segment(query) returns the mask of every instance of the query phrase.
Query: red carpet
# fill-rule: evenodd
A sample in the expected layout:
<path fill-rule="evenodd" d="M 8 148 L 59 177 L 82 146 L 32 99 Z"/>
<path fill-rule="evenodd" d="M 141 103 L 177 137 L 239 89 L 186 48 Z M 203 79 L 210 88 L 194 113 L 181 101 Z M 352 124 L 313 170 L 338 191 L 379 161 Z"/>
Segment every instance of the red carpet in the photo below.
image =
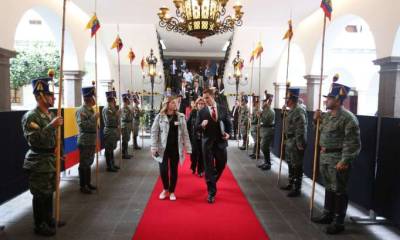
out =
<path fill-rule="evenodd" d="M 158 240 L 162 239 L 171 240 L 225 240 L 255 240 L 268 239 L 268 237 L 232 174 L 230 170 L 226 168 L 221 179 L 218 183 L 218 191 L 215 203 L 211 205 L 206 202 L 207 192 L 204 178 L 200 178 L 196 175 L 192 175 L 189 169 L 190 161 L 188 157 L 183 167 L 179 168 L 178 184 L 176 190 L 177 201 L 173 202 L 169 200 L 159 200 L 158 196 L 162 189 L 162 184 L 160 178 L 158 180 L 133 237 L 136 240 Z"/>

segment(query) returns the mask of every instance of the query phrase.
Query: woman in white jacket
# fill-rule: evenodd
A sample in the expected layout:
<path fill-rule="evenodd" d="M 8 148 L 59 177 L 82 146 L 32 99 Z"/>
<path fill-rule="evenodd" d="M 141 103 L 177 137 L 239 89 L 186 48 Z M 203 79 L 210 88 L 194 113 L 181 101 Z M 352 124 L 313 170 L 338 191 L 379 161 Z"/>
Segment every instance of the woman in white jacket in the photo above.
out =
<path fill-rule="evenodd" d="M 163 185 L 163 190 L 158 197 L 162 200 L 166 199 L 169 194 L 169 199 L 173 201 L 176 200 L 175 191 L 178 175 L 178 163 L 183 164 L 184 156 L 183 148 L 185 148 L 187 153 L 191 153 L 192 149 L 186 125 L 185 115 L 177 111 L 177 104 L 173 97 L 166 97 L 159 114 L 155 118 L 151 130 L 151 151 L 153 158 L 159 161 L 160 175 Z"/>

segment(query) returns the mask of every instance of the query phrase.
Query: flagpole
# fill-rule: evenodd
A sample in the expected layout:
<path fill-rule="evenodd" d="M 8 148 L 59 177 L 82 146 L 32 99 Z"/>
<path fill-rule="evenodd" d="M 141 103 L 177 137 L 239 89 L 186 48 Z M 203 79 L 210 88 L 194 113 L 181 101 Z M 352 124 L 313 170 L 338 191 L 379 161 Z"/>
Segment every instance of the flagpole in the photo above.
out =
<path fill-rule="evenodd" d="M 280 156 L 280 162 L 278 176 L 277 184 L 279 187 L 280 183 L 281 173 L 282 169 L 284 145 L 285 135 L 284 137 L 284 132 L 286 125 L 286 118 L 287 114 L 286 110 L 282 109 L 282 122 L 281 137 Z M 288 47 L 287 52 L 288 50 L 287 60 L 286 79 L 286 83 L 285 98 L 288 94 L 288 90 L 290 86 L 289 77 L 290 56 L 291 43 L 292 37 L 289 37 L 288 43 Z"/>
<path fill-rule="evenodd" d="M 257 116 L 256 137 L 255 143 L 256 153 L 256 161 L 258 161 L 259 156 L 260 140 L 259 142 L 260 131 L 259 133 L 260 125 L 260 118 L 261 117 Z M 260 55 L 259 64 L 259 77 L 258 92 L 259 102 L 258 104 L 260 104 L 261 85 L 261 70 L 262 54 Z M 260 106 L 258 105 L 258 109 L 256 110 L 260 111 Z"/>
<path fill-rule="evenodd" d="M 318 151 L 320 127 L 320 118 L 317 118 L 316 132 L 315 137 L 314 151 L 313 168 L 312 189 L 311 197 L 310 202 L 310 217 L 311 219 L 313 215 L 314 203 L 315 193 L 316 175 L 318 160 Z M 322 44 L 321 65 L 320 84 L 319 89 L 318 108 L 318 112 L 321 108 L 322 88 L 322 82 L 324 71 L 324 64 L 325 48 L 326 26 L 326 19 L 327 17 L 325 13 L 324 15 L 323 31 Z"/>
<path fill-rule="evenodd" d="M 60 63 L 60 67 L 59 90 L 59 99 L 58 104 L 57 117 L 62 117 L 62 110 L 63 88 L 64 61 L 65 39 L 65 33 L 66 11 L 66 4 L 67 0 L 63 0 L 63 5 L 62 29 L 61 36 L 61 44 Z M 61 160 L 61 126 L 57 126 L 57 130 L 56 159 L 56 193 L 55 197 L 56 199 L 55 206 L 55 210 L 56 228 L 60 219 L 60 182 Z"/>
<path fill-rule="evenodd" d="M 121 71 L 120 54 L 120 50 L 118 48 L 120 47 L 117 47 L 118 63 L 118 75 L 119 87 L 118 85 L 119 93 L 119 111 L 121 111 L 122 107 L 121 90 Z M 119 133 L 120 137 L 120 142 L 119 144 L 120 148 L 120 152 L 121 150 L 122 151 L 122 135 L 120 131 Z M 120 167 L 122 170 L 122 152 L 121 152 L 120 156 Z M 118 28 L 119 30 L 119 27 Z"/>
<path fill-rule="evenodd" d="M 99 190 L 99 153 L 100 149 L 99 132 L 99 119 L 96 119 L 96 181 L 97 193 Z M 95 82 L 96 102 L 96 116 L 99 112 L 98 92 L 98 55 L 97 48 L 98 50 L 97 43 L 97 32 L 95 35 Z"/>

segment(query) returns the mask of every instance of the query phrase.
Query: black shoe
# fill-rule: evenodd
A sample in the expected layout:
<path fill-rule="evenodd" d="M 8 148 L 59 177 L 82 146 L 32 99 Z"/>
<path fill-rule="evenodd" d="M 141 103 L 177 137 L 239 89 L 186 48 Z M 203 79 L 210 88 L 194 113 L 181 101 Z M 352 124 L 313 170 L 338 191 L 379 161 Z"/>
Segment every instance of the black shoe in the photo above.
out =
<path fill-rule="evenodd" d="M 128 154 L 127 155 L 123 155 L 122 158 L 125 159 L 131 159 L 132 156 Z"/>
<path fill-rule="evenodd" d="M 56 221 L 53 217 L 48 224 L 49 227 L 51 228 L 55 228 L 56 226 Z M 60 221 L 62 220 L 58 221 L 57 226 L 59 228 L 63 227 L 67 224 L 66 223 L 65 221 Z"/>
<path fill-rule="evenodd" d="M 334 214 L 330 212 L 324 211 L 322 215 L 315 217 L 311 218 L 311 221 L 318 224 L 331 224 L 333 220 L 334 216 Z"/>
<path fill-rule="evenodd" d="M 209 195 L 207 199 L 207 201 L 209 204 L 213 204 L 215 201 L 215 197 L 210 195 Z"/>
<path fill-rule="evenodd" d="M 141 147 L 137 146 L 135 146 L 134 149 L 137 150 L 141 150 Z"/>
<path fill-rule="evenodd" d="M 250 158 L 253 159 L 257 159 L 257 155 L 251 155 Z"/>
<path fill-rule="evenodd" d="M 345 229 L 344 224 L 333 223 L 326 228 L 326 233 L 330 235 L 335 235 L 340 233 L 344 231 Z"/>
<path fill-rule="evenodd" d="M 249 157 L 251 158 L 255 158 L 257 156 L 254 154 L 250 154 Z"/>
<path fill-rule="evenodd" d="M 246 148 L 247 147 L 243 146 L 238 149 L 242 150 L 246 150 Z"/>
<path fill-rule="evenodd" d="M 262 166 L 261 169 L 265 171 L 270 170 L 271 169 L 271 165 L 266 164 Z"/>
<path fill-rule="evenodd" d="M 89 183 L 87 186 L 90 190 L 98 190 L 96 189 L 98 188 L 93 185 Z"/>
<path fill-rule="evenodd" d="M 289 191 L 292 190 L 292 184 L 288 184 L 285 186 L 280 187 L 281 190 Z"/>
<path fill-rule="evenodd" d="M 115 165 L 113 165 L 113 168 L 117 170 L 121 169 L 120 168 L 119 166 Z"/>
<path fill-rule="evenodd" d="M 80 188 L 81 193 L 86 194 L 92 194 L 91 190 L 86 186 Z"/>
<path fill-rule="evenodd" d="M 299 197 L 301 195 L 301 191 L 299 189 L 295 189 L 293 190 L 287 194 L 287 197 L 292 197 L 290 198 Z"/>
<path fill-rule="evenodd" d="M 108 168 L 107 167 L 107 172 L 118 172 L 118 170 L 112 167 Z"/>
<path fill-rule="evenodd" d="M 53 236 L 57 233 L 56 232 L 54 228 L 50 228 L 47 223 L 42 223 L 42 224 L 34 229 L 35 234 L 42 236 L 47 236 L 45 237 Z"/>

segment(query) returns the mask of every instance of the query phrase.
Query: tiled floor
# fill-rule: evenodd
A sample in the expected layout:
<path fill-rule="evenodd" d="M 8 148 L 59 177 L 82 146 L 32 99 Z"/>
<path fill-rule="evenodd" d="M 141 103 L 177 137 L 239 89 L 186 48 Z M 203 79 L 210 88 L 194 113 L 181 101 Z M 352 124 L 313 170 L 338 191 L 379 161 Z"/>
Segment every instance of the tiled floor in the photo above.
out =
<path fill-rule="evenodd" d="M 158 175 L 158 168 L 156 164 L 149 156 L 149 151 L 146 149 L 135 153 L 135 157 L 130 160 L 125 160 L 122 171 L 116 174 L 104 172 L 104 166 L 101 166 L 100 179 L 101 187 L 99 193 L 88 196 L 79 194 L 76 173 L 72 171 L 72 177 L 64 178 L 62 191 L 62 205 L 61 215 L 69 224 L 65 227 L 60 229 L 53 239 L 84 240 L 122 239 L 127 240 L 131 239 L 145 207 Z M 277 164 L 275 163 L 272 172 L 263 172 L 258 169 L 254 160 L 250 160 L 243 151 L 238 150 L 235 142 L 231 142 L 229 150 L 229 165 L 238 182 L 254 209 L 260 221 L 272 240 L 311 239 L 380 239 L 388 240 L 400 238 L 400 231 L 382 226 L 370 225 L 366 226 L 349 223 L 347 232 L 342 235 L 328 238 L 323 232 L 323 228 L 311 223 L 308 218 L 308 202 L 310 190 L 310 185 L 305 181 L 302 197 L 297 199 L 289 199 L 276 187 L 277 173 Z M 26 193 L 0 207 L 0 225 L 6 225 L 5 233 L 0 233 L 0 239 L 18 240 L 42 239 L 32 234 L 32 217 L 30 205 L 31 199 L 30 193 Z M 359 213 L 353 209 L 349 209 L 350 215 Z M 322 202 L 322 196 L 317 194 L 317 202 Z"/>

